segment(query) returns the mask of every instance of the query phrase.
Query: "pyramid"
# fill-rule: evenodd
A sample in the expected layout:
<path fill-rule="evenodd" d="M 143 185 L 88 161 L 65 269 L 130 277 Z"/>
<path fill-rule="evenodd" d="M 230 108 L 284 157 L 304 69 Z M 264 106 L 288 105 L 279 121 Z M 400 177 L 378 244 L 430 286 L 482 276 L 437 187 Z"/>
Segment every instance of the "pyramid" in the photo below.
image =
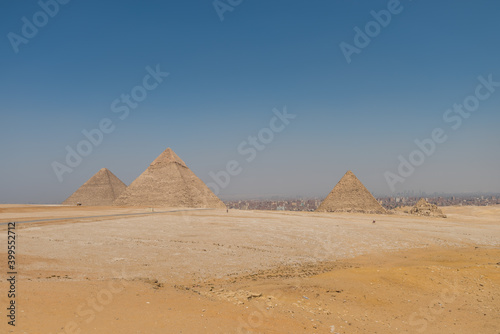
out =
<path fill-rule="evenodd" d="M 217 208 L 226 209 L 225 205 L 187 166 L 169 147 L 164 152 L 160 154 L 142 174 L 134 180 L 124 192 L 114 201 L 114 205 L 131 206 L 175 207 L 206 208 Z"/>
<path fill-rule="evenodd" d="M 422 216 L 428 216 L 446 218 L 446 215 L 435 205 L 428 202 L 423 198 L 421 198 L 416 204 L 409 212 L 411 214 Z"/>
<path fill-rule="evenodd" d="M 337 184 L 316 210 L 318 212 L 350 212 L 373 213 L 385 213 L 386 211 L 351 171 L 348 171 Z"/>
<path fill-rule="evenodd" d="M 77 203 L 86 206 L 112 205 L 116 198 L 125 190 L 126 186 L 122 181 L 115 176 L 112 172 L 105 168 L 102 168 L 61 204 L 68 205 L 77 205 Z"/>

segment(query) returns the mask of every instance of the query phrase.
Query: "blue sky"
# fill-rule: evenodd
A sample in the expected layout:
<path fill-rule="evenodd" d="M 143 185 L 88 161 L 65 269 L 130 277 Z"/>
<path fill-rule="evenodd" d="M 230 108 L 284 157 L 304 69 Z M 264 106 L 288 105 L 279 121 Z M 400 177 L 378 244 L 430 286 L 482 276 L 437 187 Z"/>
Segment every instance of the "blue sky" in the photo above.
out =
<path fill-rule="evenodd" d="M 6 0 L 0 6 L 0 55 L 0 114 L 0 203 L 54 203 L 62 201 L 102 167 L 107 167 L 128 185 L 166 148 L 171 147 L 204 182 L 214 182 L 209 173 L 225 170 L 228 161 L 237 160 L 243 170 L 218 192 L 221 198 L 268 196 L 325 196 L 347 170 L 352 170 L 374 194 L 394 194 L 386 179 L 386 172 L 397 174 L 400 155 L 406 158 L 417 148 L 413 140 L 429 138 L 434 128 L 442 128 L 448 137 L 405 180 L 394 185 L 395 192 L 410 190 L 430 192 L 500 192 L 500 86 L 454 131 L 442 118 L 446 111 L 475 93 L 479 75 L 500 82 L 500 3 L 493 1 L 400 1 L 398 14 L 391 14 L 391 21 L 371 38 L 370 43 L 347 61 L 339 45 L 343 42 L 355 46 L 355 26 L 364 31 L 367 23 L 375 20 L 370 11 L 387 10 L 390 1 L 244 1 L 224 13 L 222 22 L 211 1 L 109 1 L 72 1 L 60 5 L 57 13 L 40 24 L 37 34 L 14 48 L 8 33 L 23 37 L 23 16 L 33 25 L 34 15 L 42 10 L 38 2 Z M 60 182 L 52 167 L 54 160 L 65 165 L 66 145 L 74 149 L 84 138 L 82 131 L 97 128 L 103 118 L 109 118 L 115 128 L 69 173 L 64 173 Z M 250 163 L 238 151 L 238 145 L 268 126 L 274 110 L 286 107 L 288 113 L 296 116 Z M 110 108 L 113 101 L 142 83 L 147 69 L 157 67 L 170 74 L 123 120 Z"/>

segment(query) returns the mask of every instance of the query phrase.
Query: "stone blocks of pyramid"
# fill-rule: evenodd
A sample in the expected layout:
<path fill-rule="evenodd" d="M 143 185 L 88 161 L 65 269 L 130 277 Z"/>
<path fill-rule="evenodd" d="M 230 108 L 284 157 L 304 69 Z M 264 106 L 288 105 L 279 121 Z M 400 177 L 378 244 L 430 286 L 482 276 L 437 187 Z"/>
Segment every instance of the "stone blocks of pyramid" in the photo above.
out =
<path fill-rule="evenodd" d="M 141 206 L 164 207 L 214 208 L 226 209 L 225 205 L 187 166 L 169 147 L 164 152 L 159 155 L 142 174 L 130 184 L 127 188 L 116 200 L 113 204 L 123 206 Z"/>
<path fill-rule="evenodd" d="M 411 214 L 421 216 L 427 216 L 444 218 L 448 217 L 437 207 L 439 206 L 432 204 L 428 202 L 423 198 L 421 198 L 416 204 L 409 212 Z"/>
<path fill-rule="evenodd" d="M 84 206 L 99 206 L 112 205 L 118 196 L 125 190 L 126 186 L 122 181 L 115 176 L 112 172 L 105 168 L 102 168 L 62 203 L 66 205 L 76 205 L 79 203 Z"/>
<path fill-rule="evenodd" d="M 316 211 L 319 212 L 348 212 L 371 213 L 386 213 L 386 211 L 374 197 L 351 171 L 348 171 L 341 179 L 320 205 Z"/>

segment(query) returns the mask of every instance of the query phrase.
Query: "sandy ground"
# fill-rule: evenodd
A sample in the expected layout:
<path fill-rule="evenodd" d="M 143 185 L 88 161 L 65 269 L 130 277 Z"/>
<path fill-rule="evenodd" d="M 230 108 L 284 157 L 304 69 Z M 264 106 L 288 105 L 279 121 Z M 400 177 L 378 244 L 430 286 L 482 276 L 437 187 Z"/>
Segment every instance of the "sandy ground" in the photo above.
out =
<path fill-rule="evenodd" d="M 444 207 L 446 219 L 391 215 L 338 214 L 301 212 L 231 211 L 201 210 L 150 214 L 151 208 L 79 207 L 0 205 L 0 222 L 61 218 L 57 221 L 18 224 L 16 229 L 18 276 L 16 301 L 17 309 L 16 328 L 7 325 L 7 225 L 0 225 L 0 273 L 0 333 L 373 333 L 500 333 L 500 207 Z M 131 217 L 111 215 L 137 213 Z"/>

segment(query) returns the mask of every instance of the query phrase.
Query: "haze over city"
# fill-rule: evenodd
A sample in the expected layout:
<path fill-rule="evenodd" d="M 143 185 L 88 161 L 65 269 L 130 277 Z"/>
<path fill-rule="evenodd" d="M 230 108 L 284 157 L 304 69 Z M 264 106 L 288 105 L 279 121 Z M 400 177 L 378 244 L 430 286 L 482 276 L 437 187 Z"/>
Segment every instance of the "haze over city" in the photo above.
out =
<path fill-rule="evenodd" d="M 388 195 L 411 190 L 432 193 L 500 192 L 499 124 L 500 86 L 499 3 L 490 1 L 460 2 L 401 1 L 397 6 L 389 1 L 310 2 L 284 1 L 244 1 L 230 11 L 217 10 L 211 1 L 179 2 L 124 2 L 72 1 L 60 5 L 57 12 L 27 37 L 24 16 L 33 25 L 33 15 L 42 9 L 37 2 L 4 1 L 0 15 L 0 26 L 3 34 L 0 88 L 1 96 L 0 203 L 59 203 L 104 166 L 129 185 L 166 147 L 172 147 L 200 179 L 219 188 L 218 196 L 223 199 L 263 196 L 325 196 L 348 169 L 353 171 L 373 194 Z M 400 156 L 409 161 L 413 151 L 422 149 L 414 142 L 432 139 L 434 129 L 441 129 L 426 155 L 412 157 L 423 162 L 391 187 L 387 180 L 387 171 L 399 176 Z M 89 140 L 82 131 L 93 134 L 97 144 L 85 149 L 91 152 L 72 167 L 67 164 L 68 147 L 76 152 L 80 141 Z M 366 33 L 365 28 L 370 21 L 380 22 L 378 31 Z M 226 174 L 230 160 L 238 163 L 236 175 Z M 473 112 L 455 108 L 465 102 Z M 390 20 L 379 11 L 392 9 Z M 72 171 L 61 173 L 61 164 Z M 92 130 L 100 129 L 102 138 Z"/>

